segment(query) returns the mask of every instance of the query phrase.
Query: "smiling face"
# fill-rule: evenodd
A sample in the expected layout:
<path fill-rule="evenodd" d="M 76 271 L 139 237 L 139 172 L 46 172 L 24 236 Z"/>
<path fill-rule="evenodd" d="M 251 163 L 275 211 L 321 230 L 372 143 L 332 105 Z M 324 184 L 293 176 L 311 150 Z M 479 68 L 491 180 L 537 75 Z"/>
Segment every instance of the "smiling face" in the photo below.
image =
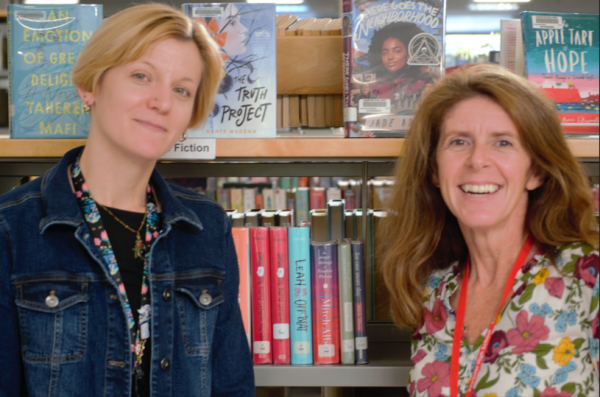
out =
<path fill-rule="evenodd" d="M 406 64 L 409 58 L 407 50 L 405 45 L 401 41 L 396 38 L 391 37 L 384 41 L 382 48 L 382 62 L 386 69 L 390 72 L 395 72 L 403 68 Z"/>
<path fill-rule="evenodd" d="M 241 16 L 237 7 L 230 3 L 225 9 L 219 23 L 219 31 L 223 33 L 227 33 L 226 42 L 223 48 L 228 57 L 244 54 L 246 51 L 246 34 L 248 30 L 241 22 Z"/>
<path fill-rule="evenodd" d="M 530 157 L 523 146 L 516 126 L 505 110 L 490 99 L 480 96 L 458 102 L 449 112 L 442 126 L 436 156 L 438 170 L 432 179 L 435 185 L 439 187 L 443 198 L 450 211 L 455 215 L 464 233 L 465 229 L 478 231 L 495 230 L 509 230 L 512 226 L 520 227 L 524 225 L 528 202 L 528 191 L 533 190 L 541 185 L 541 178 L 532 174 Z"/>
<path fill-rule="evenodd" d="M 183 134 L 190 122 L 194 106 L 195 98 L 200 82 L 202 70 L 202 60 L 197 46 L 191 41 L 181 41 L 174 38 L 168 38 L 152 44 L 138 60 L 108 69 L 102 76 L 95 95 L 79 89 L 82 99 L 91 106 L 92 119 L 90 133 L 108 142 L 110 146 L 131 156 L 147 160 L 156 160 L 169 150 Z"/>

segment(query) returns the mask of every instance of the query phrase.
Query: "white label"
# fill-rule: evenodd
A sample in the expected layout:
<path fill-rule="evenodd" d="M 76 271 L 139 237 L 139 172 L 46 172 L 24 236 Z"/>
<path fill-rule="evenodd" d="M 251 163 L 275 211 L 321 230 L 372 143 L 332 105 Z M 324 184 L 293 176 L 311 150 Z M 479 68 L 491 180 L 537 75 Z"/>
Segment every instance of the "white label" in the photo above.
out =
<path fill-rule="evenodd" d="M 358 112 L 361 113 L 379 114 L 382 113 L 390 113 L 391 105 L 391 101 L 388 99 L 359 99 L 359 105 Z"/>
<path fill-rule="evenodd" d="M 334 357 L 335 355 L 335 346 L 331 344 L 325 344 L 323 345 L 319 345 L 318 348 L 318 356 L 321 357 Z"/>
<path fill-rule="evenodd" d="M 16 19 L 20 19 L 32 21 L 46 21 L 46 13 L 45 11 L 35 10 L 20 10 L 14 12 L 15 16 Z"/>
<path fill-rule="evenodd" d="M 191 139 L 187 139 L 182 142 L 177 142 L 174 147 L 169 150 L 161 159 L 189 159 L 212 160 L 216 158 L 216 139 L 207 139 L 193 138 Z"/>
<path fill-rule="evenodd" d="M 277 271 L 277 274 L 278 278 L 283 278 L 285 274 L 284 270 L 283 268 L 279 268 Z"/>
<path fill-rule="evenodd" d="M 345 353 L 349 353 L 354 352 L 355 348 L 354 347 L 354 340 L 350 339 L 348 340 L 343 340 L 342 343 L 342 351 Z"/>
<path fill-rule="evenodd" d="M 254 354 L 266 354 L 270 353 L 270 342 L 268 341 L 255 341 L 254 344 Z"/>
<path fill-rule="evenodd" d="M 362 350 L 367 349 L 368 345 L 367 341 L 367 337 L 356 337 L 355 339 L 356 349 L 358 350 Z"/>
<path fill-rule="evenodd" d="M 290 335 L 289 328 L 289 324 L 273 324 L 273 338 L 277 340 L 282 339 L 289 339 Z"/>
<path fill-rule="evenodd" d="M 353 303 L 351 302 L 345 302 L 344 305 L 344 332 L 352 332 L 353 330 Z"/>
<path fill-rule="evenodd" d="M 147 322 L 142 324 L 141 325 L 141 334 L 140 338 L 143 340 L 149 339 L 147 338 L 151 335 L 149 335 L 149 327 Z"/>
<path fill-rule="evenodd" d="M 532 24 L 534 29 L 563 29 L 563 21 L 562 17 L 558 16 L 534 15 L 532 17 Z"/>
<path fill-rule="evenodd" d="M 257 270 L 257 274 L 259 277 L 263 277 L 265 273 L 264 268 L 265 267 L 259 266 Z"/>
<path fill-rule="evenodd" d="M 357 120 L 357 108 L 355 107 L 347 107 L 345 108 L 344 109 L 344 122 L 356 122 Z"/>
<path fill-rule="evenodd" d="M 193 17 L 222 17 L 223 15 L 223 8 L 219 7 L 214 7 L 210 8 L 204 7 L 194 7 L 192 13 Z"/>
<path fill-rule="evenodd" d="M 295 342 L 294 345 L 294 353 L 297 354 L 308 354 L 310 350 L 310 346 L 309 342 Z"/>

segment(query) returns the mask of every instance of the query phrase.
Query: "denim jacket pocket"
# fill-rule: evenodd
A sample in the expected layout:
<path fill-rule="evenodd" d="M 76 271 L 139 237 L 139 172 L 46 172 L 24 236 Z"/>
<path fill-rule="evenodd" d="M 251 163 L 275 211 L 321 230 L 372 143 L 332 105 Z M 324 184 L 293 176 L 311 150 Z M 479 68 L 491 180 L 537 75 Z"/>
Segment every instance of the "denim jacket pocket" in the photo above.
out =
<path fill-rule="evenodd" d="M 88 304 L 89 278 L 67 275 L 48 275 L 25 278 L 13 281 L 17 292 L 16 304 L 18 308 L 23 359 L 28 362 L 37 363 L 69 363 L 81 360 L 85 353 L 87 340 Z"/>
<path fill-rule="evenodd" d="M 190 356 L 206 356 L 210 354 L 214 331 L 218 314 L 219 306 L 225 299 L 221 289 L 221 283 L 224 277 L 224 273 L 215 271 L 200 271 L 193 273 L 195 277 L 187 277 L 175 280 L 175 287 L 177 303 L 181 324 L 182 336 L 186 353 Z"/>

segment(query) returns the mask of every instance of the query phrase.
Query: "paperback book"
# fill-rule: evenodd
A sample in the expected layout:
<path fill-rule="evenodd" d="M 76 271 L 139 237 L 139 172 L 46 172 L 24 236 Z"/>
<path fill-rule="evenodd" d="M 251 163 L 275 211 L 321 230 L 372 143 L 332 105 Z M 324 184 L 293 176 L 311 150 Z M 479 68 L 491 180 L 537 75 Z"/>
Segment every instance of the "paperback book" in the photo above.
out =
<path fill-rule="evenodd" d="M 188 137 L 217 138 L 276 138 L 276 47 L 275 4 L 217 3 L 182 4 L 182 11 L 204 27 L 219 46 L 224 63 L 223 77 L 215 102 L 215 107 L 205 124 L 198 128 L 188 131 Z"/>
<path fill-rule="evenodd" d="M 90 118 L 72 80 L 72 71 L 79 54 L 102 22 L 103 14 L 103 5 L 19 5 L 9 4 L 8 9 L 9 107 L 9 118 L 11 138 L 39 139 L 71 139 L 87 137 L 90 126 Z"/>
<path fill-rule="evenodd" d="M 269 364 L 273 363 L 272 344 L 271 298 L 269 232 L 269 228 L 257 227 L 250 229 L 251 244 L 252 272 L 252 300 L 253 358 L 255 364 Z"/>
<path fill-rule="evenodd" d="M 423 0 L 419 1 L 405 0 L 343 0 L 343 58 L 344 124 L 349 137 L 378 137 L 385 138 L 406 136 L 415 112 L 435 80 L 442 75 L 444 62 L 445 0 Z"/>
<path fill-rule="evenodd" d="M 288 263 L 289 259 L 288 254 L 288 229 L 284 227 L 271 227 L 269 230 L 270 237 L 271 261 L 272 312 L 273 332 L 273 356 L 274 364 L 291 364 L 290 341 L 290 308 L 289 279 L 288 275 L 289 267 Z"/>

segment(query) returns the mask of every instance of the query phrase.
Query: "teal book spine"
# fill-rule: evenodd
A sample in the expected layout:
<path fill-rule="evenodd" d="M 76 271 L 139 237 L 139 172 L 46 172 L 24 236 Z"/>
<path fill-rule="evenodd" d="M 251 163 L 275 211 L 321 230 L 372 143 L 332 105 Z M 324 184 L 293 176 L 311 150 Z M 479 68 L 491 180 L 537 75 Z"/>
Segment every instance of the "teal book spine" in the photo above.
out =
<path fill-rule="evenodd" d="M 338 244 L 338 266 L 339 288 L 340 320 L 341 356 L 341 363 L 349 365 L 355 364 L 355 345 L 353 295 L 352 256 L 351 245 L 351 240 L 347 239 L 345 241 Z"/>
<path fill-rule="evenodd" d="M 40 139 L 53 139 L 57 138 L 70 139 L 87 137 L 90 126 L 90 115 L 85 112 L 83 103 L 72 80 L 73 69 L 80 53 L 102 22 L 103 14 L 103 5 L 19 5 L 9 4 L 7 9 L 9 72 L 9 113 L 11 138 Z"/>
<path fill-rule="evenodd" d="M 310 236 L 308 227 L 297 227 L 288 229 L 289 280 L 290 290 L 291 364 L 313 364 L 312 343 L 312 308 L 310 252 Z"/>
<path fill-rule="evenodd" d="M 297 188 L 295 194 L 295 204 L 296 220 L 295 218 L 296 225 L 300 225 L 302 221 L 309 221 L 309 188 Z"/>

